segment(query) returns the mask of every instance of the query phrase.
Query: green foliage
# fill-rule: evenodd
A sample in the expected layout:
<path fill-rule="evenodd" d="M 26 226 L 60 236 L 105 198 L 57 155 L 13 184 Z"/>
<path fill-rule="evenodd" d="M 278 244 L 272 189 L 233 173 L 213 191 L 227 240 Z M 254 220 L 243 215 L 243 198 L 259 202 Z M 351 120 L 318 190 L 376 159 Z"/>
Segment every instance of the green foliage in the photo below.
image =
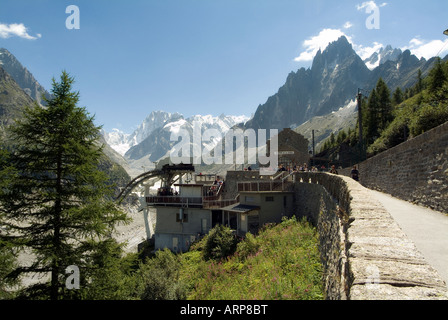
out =
<path fill-rule="evenodd" d="M 401 88 L 396 88 L 391 99 L 389 90 L 381 78 L 376 86 L 371 92 L 367 102 L 363 101 L 362 105 L 363 121 L 363 134 L 367 147 L 367 154 L 373 155 L 386 150 L 448 121 L 448 63 L 437 59 L 433 68 L 424 79 L 420 70 L 417 76 L 416 83 L 413 87 L 405 89 L 404 94 Z M 358 143 L 357 129 L 342 142 L 348 142 L 352 148 Z M 326 141 L 322 151 L 340 145 L 338 137 L 335 144 Z"/>
<path fill-rule="evenodd" d="M 437 58 L 436 61 L 435 65 L 431 71 L 430 70 L 429 81 L 429 87 L 431 92 L 435 92 L 440 88 L 441 88 L 447 79 L 447 75 L 446 74 L 440 58 Z"/>
<path fill-rule="evenodd" d="M 383 131 L 382 135 L 371 144 L 367 150 L 369 154 L 376 154 L 380 152 L 384 151 L 397 145 L 407 140 L 409 134 L 408 123 L 408 118 L 398 117 Z"/>
<path fill-rule="evenodd" d="M 137 298 L 136 293 L 137 284 L 135 274 L 138 267 L 138 254 L 128 254 L 124 255 L 123 248 L 123 244 L 118 244 L 114 239 L 106 239 L 108 240 L 93 244 L 96 248 L 89 262 L 90 268 L 82 270 L 81 273 L 90 273 L 82 278 L 84 282 L 80 286 L 80 290 L 73 290 L 66 292 L 66 296 L 70 296 L 70 298 L 76 298 L 90 300 L 125 300 Z"/>
<path fill-rule="evenodd" d="M 17 266 L 16 257 L 14 253 L 14 249 L 10 247 L 4 242 L 0 241 L 0 300 L 5 299 L 10 299 L 14 297 L 14 293 L 13 288 L 18 284 L 17 280 L 9 277 L 9 275 Z"/>
<path fill-rule="evenodd" d="M 379 114 L 379 130 L 380 132 L 386 128 L 389 123 L 393 120 L 392 111 L 391 93 L 388 87 L 381 77 L 377 82 L 376 91 L 378 96 L 379 110 L 378 108 Z"/>
<path fill-rule="evenodd" d="M 418 110 L 415 115 L 412 119 L 409 126 L 410 131 L 413 136 L 416 136 L 429 130 L 448 121 L 448 106 L 443 104 L 439 104 L 435 106 L 431 106 L 430 104 L 423 104 Z"/>
<path fill-rule="evenodd" d="M 392 102 L 394 106 L 398 105 L 402 103 L 404 99 L 404 95 L 401 89 L 402 88 L 397 87 L 393 94 Z"/>
<path fill-rule="evenodd" d="M 237 253 L 239 258 L 245 260 L 243 259 L 247 259 L 250 256 L 256 254 L 259 250 L 261 245 L 259 240 L 253 235 L 251 233 L 247 233 L 245 239 L 237 245 Z"/>
<path fill-rule="evenodd" d="M 340 130 L 336 135 L 332 132 L 330 136 L 323 144 L 320 150 L 320 152 L 324 152 L 324 151 L 329 149 L 334 148 L 345 142 L 349 142 L 349 141 L 351 137 L 351 131 L 350 127 L 347 131 L 347 132 L 344 130 Z"/>
<path fill-rule="evenodd" d="M 439 58 L 427 77 L 423 79 L 420 78 L 422 74 L 419 74 L 419 81 L 412 90 L 413 96 L 396 106 L 394 112 L 395 118 L 385 130 L 381 132 L 380 137 L 369 147 L 368 152 L 374 154 L 384 151 L 397 145 L 405 141 L 410 137 L 414 137 L 448 121 L 448 86 L 446 70 L 448 66 L 447 62 L 442 63 Z"/>
<path fill-rule="evenodd" d="M 94 256 L 103 249 L 104 242 L 110 235 L 117 223 L 128 221 L 126 214 L 122 213 L 114 203 L 108 199 L 113 191 L 107 184 L 108 176 L 97 168 L 102 155 L 102 149 L 97 146 L 100 128 L 94 125 L 93 117 L 89 116 L 85 109 L 78 107 L 79 93 L 71 91 L 74 80 L 64 71 L 59 82 L 53 81 L 52 100 L 46 100 L 46 108 L 36 104 L 32 107 L 25 107 L 23 117 L 8 129 L 11 139 L 14 143 L 7 165 L 0 167 L 2 179 L 0 191 L 0 218 L 8 233 L 1 234 L 1 239 L 9 246 L 28 249 L 35 258 L 30 267 L 17 267 L 12 274 L 17 277 L 25 273 L 34 273 L 50 276 L 50 282 L 25 289 L 20 296 L 28 298 L 55 299 L 71 298 L 73 294 L 66 291 L 64 278 L 65 268 L 70 265 L 78 265 L 85 285 L 93 283 Z"/>
<path fill-rule="evenodd" d="M 301 300 L 310 299 L 314 300 L 323 298 L 322 275 L 322 269 L 318 247 L 317 235 L 314 228 L 305 221 L 298 221 L 293 218 L 283 220 L 279 225 L 268 225 L 255 236 L 247 234 L 245 239 L 238 244 L 236 252 L 231 256 L 218 261 L 201 259 L 200 251 L 191 251 L 182 255 L 182 271 L 181 278 L 189 289 L 188 299 L 226 299 L 230 300 L 251 299 L 264 299 L 268 300 L 281 299 Z"/>
<path fill-rule="evenodd" d="M 180 263 L 180 257 L 167 249 L 156 252 L 155 258 L 147 259 L 145 263 L 141 265 L 137 275 L 138 288 L 137 293 L 139 297 L 144 300 L 180 300 L 186 298 L 186 288 L 184 284 L 180 279 L 181 264 Z"/>
<path fill-rule="evenodd" d="M 203 253 L 206 260 L 211 260 L 209 259 L 218 260 L 223 259 L 231 255 L 235 252 L 237 245 L 237 239 L 230 228 L 222 225 L 218 225 L 212 229 L 206 237 L 204 245 L 204 249 Z"/>

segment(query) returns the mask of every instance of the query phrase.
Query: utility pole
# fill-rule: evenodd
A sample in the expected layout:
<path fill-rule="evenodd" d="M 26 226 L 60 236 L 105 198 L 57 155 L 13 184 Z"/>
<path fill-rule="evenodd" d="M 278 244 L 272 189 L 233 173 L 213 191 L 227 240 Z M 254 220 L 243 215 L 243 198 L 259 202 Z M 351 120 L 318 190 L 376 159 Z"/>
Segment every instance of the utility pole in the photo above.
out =
<path fill-rule="evenodd" d="M 359 125 L 358 123 L 359 131 L 359 138 L 360 158 L 360 162 L 364 160 L 365 160 L 364 153 L 363 133 L 362 122 L 362 112 L 361 108 L 362 104 L 362 96 L 361 89 L 358 88 L 357 100 L 358 106 L 358 117 Z"/>
<path fill-rule="evenodd" d="M 312 152 L 311 167 L 314 166 L 315 149 L 315 139 L 314 134 L 315 130 L 313 128 L 312 133 Z"/>
<path fill-rule="evenodd" d="M 315 155 L 315 136 L 314 134 L 315 130 L 312 130 L 312 137 L 313 153 L 313 158 Z"/>

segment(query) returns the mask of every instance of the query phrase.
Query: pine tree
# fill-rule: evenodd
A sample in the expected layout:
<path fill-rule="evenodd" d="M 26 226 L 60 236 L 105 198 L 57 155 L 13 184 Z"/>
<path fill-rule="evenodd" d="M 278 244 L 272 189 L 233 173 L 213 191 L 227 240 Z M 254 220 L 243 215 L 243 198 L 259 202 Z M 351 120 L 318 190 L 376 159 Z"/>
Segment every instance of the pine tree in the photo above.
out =
<path fill-rule="evenodd" d="M 370 145 L 379 135 L 379 115 L 380 111 L 378 95 L 375 89 L 373 89 L 370 94 L 368 100 L 367 104 L 363 104 L 363 133 L 366 146 Z"/>
<path fill-rule="evenodd" d="M 447 80 L 447 76 L 444 71 L 442 66 L 441 59 L 438 57 L 436 60 L 435 65 L 431 71 L 430 72 L 429 83 L 429 87 L 432 93 L 436 91 L 443 86 L 443 83 Z"/>
<path fill-rule="evenodd" d="M 401 91 L 400 87 L 397 87 L 393 94 L 393 98 L 392 101 L 394 106 L 401 104 L 404 100 L 404 96 L 402 90 Z"/>
<path fill-rule="evenodd" d="M 417 83 L 415 87 L 416 89 L 416 93 L 420 93 L 423 89 L 423 84 L 422 73 L 421 69 L 418 70 Z"/>
<path fill-rule="evenodd" d="M 333 147 L 335 143 L 335 137 L 334 132 L 331 132 L 330 139 L 330 143 L 331 147 Z"/>
<path fill-rule="evenodd" d="M 390 95 L 390 91 L 386 84 L 381 77 L 378 81 L 376 88 L 376 92 L 378 96 L 379 116 L 379 132 L 385 129 L 388 125 L 393 119 L 392 106 Z"/>
<path fill-rule="evenodd" d="M 113 201 L 110 187 L 106 184 L 107 176 L 97 168 L 103 150 L 97 143 L 100 128 L 94 125 L 94 119 L 87 112 L 85 108 L 78 107 L 79 93 L 71 91 L 74 80 L 64 70 L 58 83 L 53 79 L 51 100 L 46 100 L 46 107 L 37 105 L 25 107 L 24 116 L 10 128 L 10 133 L 15 145 L 11 153 L 9 166 L 3 169 L 0 175 L 4 178 L 0 190 L 0 205 L 2 224 L 6 226 L 8 233 L 2 236 L 2 240 L 12 246 L 29 249 L 35 258 L 31 266 L 23 266 L 16 268 L 12 275 L 16 277 L 29 273 L 49 276 L 49 281 L 27 288 L 22 294 L 26 298 L 53 299 L 61 299 L 75 296 L 75 292 L 69 292 L 65 285 L 65 269 L 72 264 L 78 267 L 83 285 L 87 287 L 94 268 L 92 262 L 96 252 L 103 247 L 117 223 L 127 221 L 126 215 L 120 211 Z"/>

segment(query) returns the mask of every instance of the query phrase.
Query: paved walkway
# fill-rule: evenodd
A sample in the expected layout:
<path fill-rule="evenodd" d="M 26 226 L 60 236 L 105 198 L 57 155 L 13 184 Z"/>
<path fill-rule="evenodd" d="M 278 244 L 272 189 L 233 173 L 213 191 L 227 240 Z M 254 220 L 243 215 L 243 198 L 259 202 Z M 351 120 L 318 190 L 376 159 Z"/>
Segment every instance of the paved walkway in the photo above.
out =
<path fill-rule="evenodd" d="M 371 190 L 373 195 L 382 203 L 385 208 L 399 225 L 403 231 L 415 245 L 425 258 L 428 263 L 437 270 L 443 280 L 448 284 L 448 216 L 442 213 L 429 209 L 401 200 L 380 192 Z"/>

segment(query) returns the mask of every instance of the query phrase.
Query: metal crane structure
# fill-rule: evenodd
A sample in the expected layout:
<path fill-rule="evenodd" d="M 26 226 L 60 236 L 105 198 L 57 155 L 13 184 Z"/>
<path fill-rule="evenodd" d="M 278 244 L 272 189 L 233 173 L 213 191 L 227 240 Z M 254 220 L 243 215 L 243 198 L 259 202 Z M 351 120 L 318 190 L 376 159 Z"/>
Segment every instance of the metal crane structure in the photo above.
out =
<path fill-rule="evenodd" d="M 193 165 L 189 164 L 180 164 L 174 165 L 166 164 L 160 169 L 155 169 L 151 171 L 146 172 L 138 176 L 132 180 L 121 190 L 120 194 L 116 197 L 116 201 L 120 203 L 138 186 L 144 182 L 148 180 L 156 177 L 161 180 L 161 185 L 160 192 L 164 195 L 170 195 L 171 191 L 171 187 L 177 179 L 182 176 L 189 173 L 194 173 L 195 169 Z"/>

